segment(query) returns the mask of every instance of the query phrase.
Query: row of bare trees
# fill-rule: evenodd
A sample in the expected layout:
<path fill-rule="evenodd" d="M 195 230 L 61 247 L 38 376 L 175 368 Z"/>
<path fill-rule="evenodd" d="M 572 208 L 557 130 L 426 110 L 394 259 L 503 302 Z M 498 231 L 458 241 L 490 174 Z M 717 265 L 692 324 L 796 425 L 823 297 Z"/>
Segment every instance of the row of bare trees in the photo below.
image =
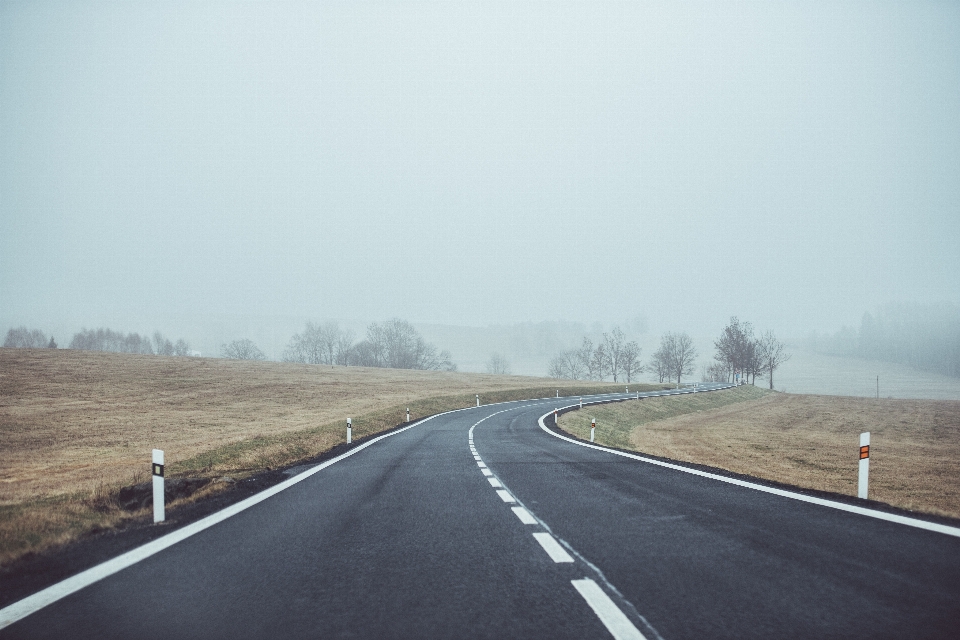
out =
<path fill-rule="evenodd" d="M 628 341 L 620 328 L 616 327 L 609 333 L 604 333 L 600 341 L 596 346 L 589 338 L 584 337 L 580 347 L 564 351 L 552 358 L 547 375 L 560 379 L 583 380 L 602 380 L 611 375 L 614 382 L 624 381 L 629 383 L 643 371 L 640 361 L 641 349 L 635 341 Z"/>
<path fill-rule="evenodd" d="M 769 388 L 773 389 L 775 371 L 792 356 L 787 351 L 784 343 L 778 339 L 772 331 L 767 331 L 755 338 L 752 323 L 738 320 L 734 315 L 715 343 L 715 362 L 705 370 L 711 381 L 734 381 L 739 374 L 744 381 L 748 381 L 754 384 L 757 376 L 769 378 Z"/>
<path fill-rule="evenodd" d="M 10 328 L 7 333 L 2 347 L 11 348 L 57 348 L 57 344 L 52 335 L 48 341 L 46 335 L 41 331 L 37 329 L 30 330 L 25 326 L 21 326 L 16 328 Z"/>
<path fill-rule="evenodd" d="M 455 371 L 457 366 L 452 362 L 449 352 L 439 350 L 432 344 L 426 341 L 408 321 L 395 318 L 384 322 L 373 323 L 368 326 L 365 338 L 355 343 L 352 333 L 342 329 L 334 322 L 315 324 L 308 322 L 304 331 L 293 336 L 282 356 L 283 361 L 316 364 L 379 367 L 406 369 Z"/>
<path fill-rule="evenodd" d="M 74 335 L 69 346 L 70 349 L 109 352 L 153 355 L 186 356 L 190 354 L 190 345 L 182 338 L 175 343 L 164 336 L 159 331 L 155 332 L 152 339 L 134 332 L 127 334 L 106 328 L 84 329 Z"/>

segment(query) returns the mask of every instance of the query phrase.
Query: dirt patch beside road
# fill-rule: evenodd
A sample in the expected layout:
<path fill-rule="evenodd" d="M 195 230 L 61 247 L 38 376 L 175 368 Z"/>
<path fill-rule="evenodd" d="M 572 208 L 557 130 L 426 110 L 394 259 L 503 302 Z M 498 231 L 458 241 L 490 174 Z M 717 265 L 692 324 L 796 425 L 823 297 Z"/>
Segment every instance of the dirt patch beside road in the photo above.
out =
<path fill-rule="evenodd" d="M 771 393 L 745 386 L 735 390 L 646 400 L 586 409 L 561 416 L 560 427 L 582 438 L 589 438 L 590 417 L 598 419 L 597 442 L 691 463 L 706 465 L 806 488 L 855 496 L 857 492 L 858 438 L 862 431 L 871 431 L 870 498 L 902 508 L 960 518 L 960 401 L 879 399 Z M 708 402 L 724 403 L 714 407 L 705 406 Z"/>

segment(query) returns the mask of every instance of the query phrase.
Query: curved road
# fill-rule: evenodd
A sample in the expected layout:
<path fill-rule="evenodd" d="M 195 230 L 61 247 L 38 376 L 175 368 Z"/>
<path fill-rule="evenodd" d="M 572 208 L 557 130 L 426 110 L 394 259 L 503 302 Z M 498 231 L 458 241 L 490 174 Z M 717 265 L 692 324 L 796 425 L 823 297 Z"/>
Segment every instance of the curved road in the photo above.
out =
<path fill-rule="evenodd" d="M 131 638 L 418 637 L 559 638 L 939 638 L 956 637 L 960 616 L 960 529 L 932 531 L 686 472 L 566 441 L 540 426 L 542 415 L 577 399 L 548 399 L 477 407 L 437 416 L 383 438 L 296 478 L 269 497 L 163 549 L 141 552 L 142 559 L 68 594 L 68 586 L 52 587 L 49 605 L 36 608 L 42 594 L 0 611 L 1 638 Z"/>

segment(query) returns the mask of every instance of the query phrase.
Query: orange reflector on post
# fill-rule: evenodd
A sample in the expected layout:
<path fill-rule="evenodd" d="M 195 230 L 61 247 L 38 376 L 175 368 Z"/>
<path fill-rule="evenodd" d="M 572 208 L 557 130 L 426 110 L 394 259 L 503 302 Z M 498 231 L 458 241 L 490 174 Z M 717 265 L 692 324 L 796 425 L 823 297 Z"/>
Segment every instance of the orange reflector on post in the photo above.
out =
<path fill-rule="evenodd" d="M 861 446 L 860 449 L 860 459 L 864 459 L 869 458 L 869 445 L 865 445 L 867 446 Z"/>

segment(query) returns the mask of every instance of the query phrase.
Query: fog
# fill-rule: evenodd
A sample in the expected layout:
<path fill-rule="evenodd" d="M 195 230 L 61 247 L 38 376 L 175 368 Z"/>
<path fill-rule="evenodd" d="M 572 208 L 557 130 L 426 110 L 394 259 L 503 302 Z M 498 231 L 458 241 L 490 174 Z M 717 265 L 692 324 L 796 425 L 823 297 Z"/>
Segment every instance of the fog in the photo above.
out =
<path fill-rule="evenodd" d="M 334 318 L 351 327 L 396 316 L 410 320 L 458 357 L 449 328 L 548 322 L 586 330 L 641 320 L 651 336 L 670 329 L 712 336 L 734 314 L 789 337 L 859 325 L 863 313 L 890 303 L 960 304 L 960 5 L 948 2 L 552 3 L 529 2 L 99 3 L 72 1 L 0 3 L 0 327 L 26 324 L 56 335 L 63 347 L 82 325 L 183 335 L 197 344 L 256 332 L 272 357 L 307 319 Z"/>

